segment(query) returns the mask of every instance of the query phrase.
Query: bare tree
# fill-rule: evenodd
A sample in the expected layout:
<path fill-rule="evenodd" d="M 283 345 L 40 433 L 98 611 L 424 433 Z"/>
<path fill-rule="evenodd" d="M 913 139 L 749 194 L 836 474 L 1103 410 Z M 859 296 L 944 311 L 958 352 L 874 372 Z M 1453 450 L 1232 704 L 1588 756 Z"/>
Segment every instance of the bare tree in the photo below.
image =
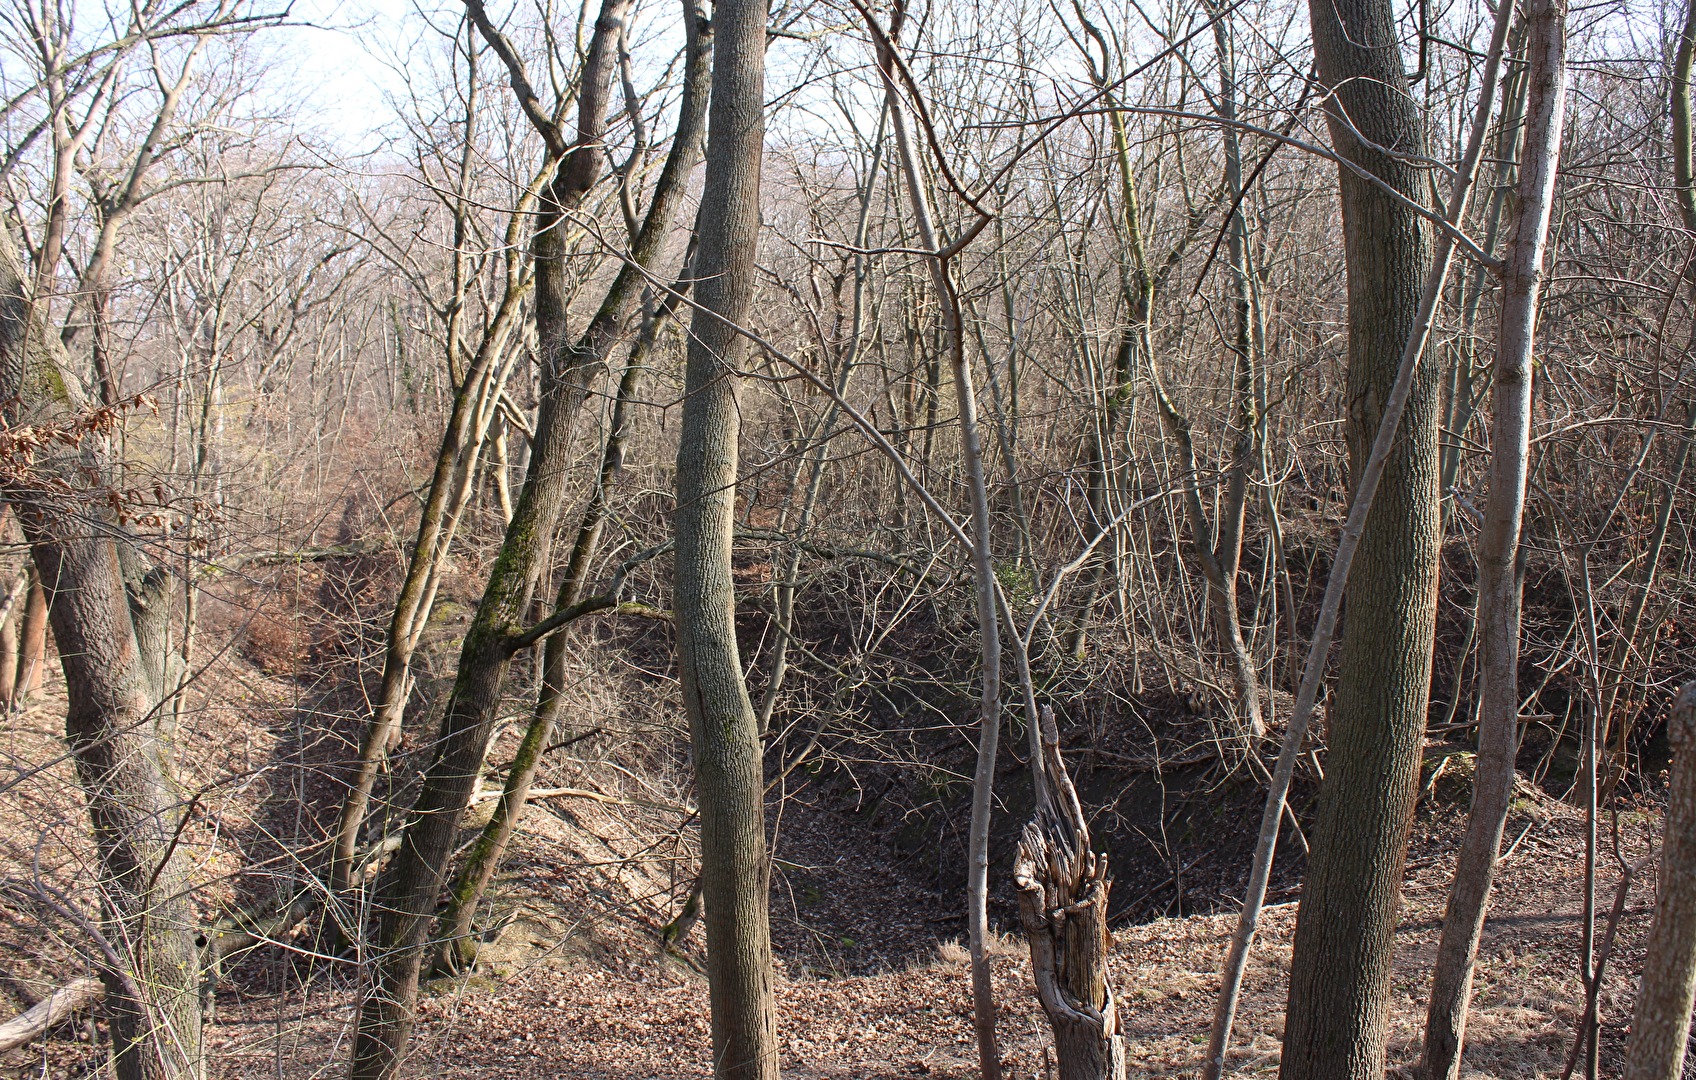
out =
<path fill-rule="evenodd" d="M 540 638 L 523 639 L 524 623 L 562 506 L 569 477 L 570 436 L 575 407 L 581 399 L 582 355 L 567 338 L 563 224 L 599 177 L 606 112 L 618 40 L 631 0 L 606 0 L 581 71 L 576 139 L 568 148 L 557 126 L 541 111 L 511 43 L 490 24 L 478 3 L 468 5 L 483 35 L 508 67 L 522 106 L 561 162 L 543 197 L 534 224 L 533 251 L 536 279 L 536 320 L 542 382 L 530 466 L 512 518 L 462 646 L 454 689 L 400 848 L 379 889 L 378 906 L 382 913 L 374 970 L 362 1004 L 351 1075 L 358 1080 L 401 1076 L 415 1018 L 419 981 L 439 891 L 446 878 L 459 822 L 476 788 L 513 656 Z"/>
<path fill-rule="evenodd" d="M 454 257 L 451 290 L 445 309 L 447 369 L 458 376 L 452 402 L 390 622 L 378 692 L 336 828 L 330 875 L 330 892 L 342 895 L 350 884 L 363 826 L 382 763 L 398 737 L 413 681 L 412 662 L 430 618 L 448 555 L 479 470 L 483 447 L 518 352 L 512 340 L 523 317 L 523 304 L 534 286 L 534 270 L 520 253 L 523 234 L 543 187 L 550 182 L 560 159 L 549 151 L 510 215 L 503 240 L 509 253 L 500 298 L 474 351 L 467 347 L 467 308 L 472 285 L 468 268 L 469 221 L 477 146 L 475 135 L 478 109 L 476 49 L 467 17 L 467 66 L 462 145 L 452 199 Z"/>
<path fill-rule="evenodd" d="M 1454 1080 L 1458 1077 L 1474 965 L 1515 780 L 1519 735 L 1520 538 L 1530 455 L 1533 377 L 1532 354 L 1565 111 L 1566 73 L 1566 9 L 1563 0 L 1538 0 L 1528 8 L 1527 78 L 1529 82 L 1516 211 L 1504 267 L 1502 308 L 1494 374 L 1494 408 L 1490 486 L 1478 549 L 1482 696 L 1473 804 L 1456 868 L 1435 967 L 1421 1068 L 1427 1080 Z"/>
<path fill-rule="evenodd" d="M 113 1031 L 113 1068 L 120 1080 L 173 1080 L 201 1074 L 200 958 L 196 922 L 187 882 L 187 853 L 178 846 L 184 809 L 172 786 L 170 752 L 159 707 L 166 701 L 164 627 L 170 616 L 168 578 L 146 566 L 125 529 L 106 514 L 98 490 L 68 503 L 55 492 L 87 490 L 86 472 L 106 477 L 110 464 L 101 448 L 116 418 L 110 407 L 91 412 L 57 336 L 45 325 L 46 304 L 36 299 L 8 234 L 0 239 L 0 392 L 11 402 L 5 422 L 14 429 L 35 425 L 62 429 L 76 448 L 18 461 L 15 455 L 4 495 L 22 522 L 44 589 L 71 701 L 65 728 L 86 797 L 100 859 L 104 920 L 99 943 Z"/>
<path fill-rule="evenodd" d="M 752 299 L 759 228 L 768 5 L 760 0 L 721 0 L 714 10 L 714 49 L 703 205 L 715 208 L 700 224 L 695 270 L 698 304 L 691 325 L 676 472 L 674 604 L 683 701 L 689 721 L 701 825 L 701 889 L 704 902 L 714 1075 L 722 1080 L 775 1080 L 779 1072 L 768 905 L 769 864 L 765 831 L 763 753 L 756 717 L 744 680 L 737 640 L 731 556 L 741 429 L 739 364 L 747 348 L 738 328 L 745 323 Z"/>
<path fill-rule="evenodd" d="M 687 40 L 683 94 L 675 133 L 644 220 L 596 318 L 585 335 L 585 347 L 604 356 L 610 352 L 633 296 L 664 250 L 697 159 L 706 122 L 712 42 L 711 27 L 694 0 L 685 0 L 683 15 Z M 495 872 L 525 804 L 540 759 L 551 738 L 567 680 L 565 665 L 566 634 L 554 633 L 543 648 L 542 681 L 536 709 L 507 775 L 497 809 L 464 861 L 447 909 L 442 914 L 443 966 L 450 971 L 463 967 L 476 955 L 473 919 L 481 896 Z M 627 416 L 648 351 L 676 303 L 669 295 L 665 308 L 640 335 L 617 388 L 596 491 L 584 512 L 554 607 L 557 612 L 596 610 L 599 604 L 586 602 L 586 579 L 605 515 L 604 488 L 615 480 L 627 435 Z"/>

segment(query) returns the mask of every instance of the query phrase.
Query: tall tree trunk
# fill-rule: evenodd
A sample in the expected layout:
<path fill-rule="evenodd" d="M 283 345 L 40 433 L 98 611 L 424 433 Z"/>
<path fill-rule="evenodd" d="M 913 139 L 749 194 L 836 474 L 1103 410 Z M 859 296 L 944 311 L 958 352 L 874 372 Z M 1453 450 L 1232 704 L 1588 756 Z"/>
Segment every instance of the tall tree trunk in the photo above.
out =
<path fill-rule="evenodd" d="M 475 957 L 476 943 L 472 930 L 476 909 L 503 856 L 554 727 L 566 681 L 566 634 L 552 635 L 544 647 L 541 687 L 536 709 L 506 779 L 499 804 L 466 859 L 442 918 L 442 966 L 450 971 L 466 967 Z M 599 324 L 590 329 L 589 348 L 609 352 L 642 275 L 661 255 L 699 153 L 706 117 L 712 44 L 711 27 L 696 0 L 683 0 L 688 42 L 684 88 L 677 129 L 647 214 L 626 264 L 617 275 Z M 688 283 L 681 280 L 646 324 L 619 380 L 596 487 L 581 521 L 555 605 L 557 610 L 566 610 L 582 600 L 588 571 L 606 516 L 606 494 L 621 468 L 628 431 L 628 414 L 650 352 Z"/>
<path fill-rule="evenodd" d="M 740 438 L 739 363 L 747 348 L 736 330 L 750 311 L 760 219 L 760 177 L 763 154 L 767 0 L 720 0 L 713 13 L 715 40 L 703 205 L 714 210 L 700 222 L 696 288 L 699 302 L 689 341 L 676 473 L 676 547 L 674 597 L 682 697 L 690 725 L 700 819 L 702 874 L 714 1075 L 722 1080 L 776 1080 L 778 1061 L 768 903 L 769 868 L 765 830 L 762 748 L 738 653 L 731 557 Z"/>
<path fill-rule="evenodd" d="M 84 435 L 80 449 L 39 455 L 33 469 L 60 482 L 61 496 L 43 496 L 56 485 L 27 480 L 2 493 L 15 509 L 31 551 L 46 615 L 52 622 L 69 695 L 65 733 L 89 809 L 99 864 L 104 956 L 115 1074 L 119 1080 L 184 1080 L 201 1075 L 200 967 L 186 853 L 178 843 L 182 810 L 169 776 L 169 744 L 158 723 L 165 658 L 160 651 L 169 608 L 161 574 L 124 573 L 121 526 L 90 529 L 86 515 L 105 512 L 102 493 L 86 490 L 88 470 L 104 476 L 110 468 L 94 435 Z M 9 235 L 0 236 L 0 400 L 6 400 L 7 425 L 73 423 L 87 410 L 58 337 L 45 326 L 45 305 L 35 303 Z"/>
<path fill-rule="evenodd" d="M 988 950 L 990 933 L 987 911 L 990 827 L 1001 712 L 1000 689 L 1001 645 L 988 496 L 972 369 L 967 357 L 961 302 L 950 259 L 933 220 L 928 188 L 895 78 L 894 39 L 899 35 L 901 8 L 897 9 L 897 21 L 889 37 L 879 37 L 878 56 L 888 113 L 922 249 L 930 253 L 926 260 L 942 318 L 943 348 L 949 358 L 960 428 L 961 450 L 971 511 L 971 549 L 980 644 L 980 701 L 978 741 L 973 781 L 967 857 L 967 926 L 980 1071 L 983 1080 L 999 1080 L 1000 1058 L 995 1029 L 996 1007 Z"/>
<path fill-rule="evenodd" d="M 1685 230 L 1696 231 L 1696 139 L 1692 132 L 1692 70 L 1696 63 L 1696 2 L 1688 3 L 1674 60 L 1670 94 L 1671 142 L 1674 170 L 1675 192 Z M 1687 272 L 1696 279 L 1696 267 Z"/>
<path fill-rule="evenodd" d="M 1624 1080 L 1678 1080 L 1683 1071 L 1693 1005 L 1696 1001 L 1696 681 L 1683 686 L 1669 720 L 1668 733 L 1675 757 L 1669 780 L 1669 799 L 1664 825 L 1656 912 L 1645 951 L 1644 969 L 1634 1010 L 1623 1075 Z"/>
<path fill-rule="evenodd" d="M 1533 383 L 1532 353 L 1564 117 L 1566 78 L 1566 0 L 1530 0 L 1526 16 L 1529 25 L 1527 114 L 1520 169 L 1517 215 L 1504 269 L 1502 307 L 1494 376 L 1494 413 L 1488 501 L 1478 545 L 1481 705 L 1473 803 L 1456 867 L 1434 971 L 1421 1070 L 1425 1080 L 1458 1080 L 1474 966 L 1514 784 L 1518 745 L 1520 590 L 1517 563 L 1528 473 Z"/>
<path fill-rule="evenodd" d="M 1280 1075 L 1285 1080 L 1373 1080 L 1383 1074 L 1388 1029 L 1391 947 L 1423 743 L 1431 670 L 1440 544 L 1436 365 L 1422 358 L 1401 425 L 1401 442 L 1388 460 L 1360 541 L 1329 723 L 1329 752 L 1297 923 Z M 1345 166 L 1339 168 L 1348 291 L 1347 437 L 1353 486 L 1358 486 L 1405 348 L 1417 329 L 1430 246 L 1422 217 L 1407 201 L 1423 205 L 1428 184 L 1423 169 L 1399 154 L 1424 153 L 1423 118 L 1408 90 L 1397 38 L 1395 7 L 1387 0 L 1312 0 L 1309 4 L 1318 75 L 1330 94 L 1326 115 L 1335 151 L 1391 189 L 1387 191 Z"/>
<path fill-rule="evenodd" d="M 361 1007 L 351 1070 L 352 1080 L 391 1080 L 404 1074 L 405 1056 L 415 1019 L 420 972 L 437 901 L 465 809 L 475 790 L 501 703 L 507 673 L 564 500 L 570 469 L 570 434 L 576 397 L 570 385 L 574 351 L 568 341 L 562 224 L 598 178 L 607 103 L 618 37 L 633 0 L 604 0 L 582 71 L 576 143 L 550 182 L 535 223 L 536 321 L 542 382 L 530 468 L 483 594 L 462 645 L 455 685 L 400 848 L 380 887 L 377 905 L 382 913 L 370 980 Z M 507 59 L 511 45 L 497 35 L 489 43 Z M 559 143 L 556 129 L 549 138 L 550 148 Z M 475 20 L 482 5 L 468 4 Z M 490 37 L 485 16 L 478 28 Z"/>

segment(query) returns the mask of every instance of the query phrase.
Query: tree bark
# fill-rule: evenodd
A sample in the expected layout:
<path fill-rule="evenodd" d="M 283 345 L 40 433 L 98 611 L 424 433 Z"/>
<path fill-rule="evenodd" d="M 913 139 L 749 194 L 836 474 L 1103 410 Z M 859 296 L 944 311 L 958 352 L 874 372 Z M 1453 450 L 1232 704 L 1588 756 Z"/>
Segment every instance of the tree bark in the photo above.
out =
<path fill-rule="evenodd" d="M 105 988 L 99 978 L 90 976 L 77 979 L 53 991 L 45 998 L 11 1020 L 0 1025 L 0 1054 L 26 1045 L 100 1000 Z"/>
<path fill-rule="evenodd" d="M 380 886 L 377 906 L 382 913 L 371 978 L 362 1001 L 350 1075 L 353 1080 L 391 1080 L 404 1074 L 405 1056 L 415 1019 L 421 965 L 429 948 L 427 940 L 463 813 L 476 786 L 498 713 L 516 636 L 528 610 L 564 500 L 570 467 L 571 395 L 567 392 L 566 331 L 562 223 L 598 177 L 606 108 L 618 37 L 632 0 L 604 0 L 583 66 L 577 142 L 549 185 L 538 214 L 533 245 L 536 268 L 536 314 L 542 385 L 530 468 L 481 600 L 463 642 L 455 685 L 400 848 Z M 499 52 L 504 38 L 490 42 Z"/>
<path fill-rule="evenodd" d="M 106 520 L 91 529 L 90 518 L 105 514 L 103 493 L 87 490 L 88 473 L 104 476 L 110 468 L 101 451 L 102 434 L 87 433 L 76 448 L 38 455 L 32 474 L 52 476 L 53 484 L 26 477 L 1 492 L 15 510 L 30 548 L 47 618 L 51 620 L 67 685 L 66 736 L 89 810 L 98 860 L 108 1001 L 114 1074 L 121 1080 L 177 1080 L 201 1075 L 200 966 L 186 855 L 181 848 L 182 808 L 169 776 L 169 741 L 160 730 L 155 676 L 164 661 L 142 651 L 157 638 L 135 622 L 153 617 L 140 593 L 131 593 L 121 560 L 122 527 Z M 46 327 L 45 305 L 36 305 L 9 234 L 0 235 L 0 400 L 7 401 L 5 423 L 75 424 L 88 410 L 57 336 Z"/>
<path fill-rule="evenodd" d="M 1482 155 L 1513 8 L 1500 4 L 1486 60 L 1471 133 L 1449 195 L 1444 231 L 1440 237 L 1389 392 L 1384 398 L 1368 453 L 1354 478 L 1348 513 L 1338 539 L 1321 606 L 1265 803 L 1245 900 L 1222 972 L 1221 988 L 1203 1074 L 1204 1080 L 1216 1080 L 1224 1072 L 1224 1060 L 1248 956 L 1262 908 L 1296 762 L 1313 716 L 1354 561 L 1372 520 L 1377 494 L 1401 442 L 1401 422 L 1418 383 L 1435 314 L 1445 288 L 1458 228 L 1466 218 L 1473 182 Z"/>
<path fill-rule="evenodd" d="M 411 661 L 429 613 L 432 579 L 446 547 L 444 539 L 456 477 L 464 466 L 468 442 L 472 439 L 477 388 L 489 373 L 486 364 L 475 363 L 456 392 L 400 593 L 392 614 L 376 706 L 367 727 L 337 826 L 330 878 L 332 894 L 341 895 L 349 887 L 359 839 L 382 762 L 399 737 L 403 717 L 412 686 Z"/>
<path fill-rule="evenodd" d="M 1532 353 L 1564 117 L 1566 78 L 1566 0 L 1530 0 L 1527 12 L 1529 85 L 1516 221 L 1504 268 L 1502 307 L 1494 376 L 1494 413 L 1488 501 L 1478 546 L 1481 702 L 1473 803 L 1454 875 L 1434 972 L 1421 1070 L 1425 1080 L 1458 1080 L 1475 961 L 1513 790 L 1518 747 L 1520 587 L 1517 564 L 1528 474 L 1533 397 Z"/>
<path fill-rule="evenodd" d="M 13 707 L 22 708 L 40 689 L 43 681 L 46 652 L 46 639 L 49 622 L 46 596 L 38 568 L 32 564 L 29 568 L 24 610 L 19 630 L 16 673 L 14 677 L 11 701 Z"/>
<path fill-rule="evenodd" d="M 536 709 L 505 781 L 499 805 L 465 860 L 443 917 L 441 966 L 450 972 L 468 967 L 477 953 L 472 921 L 482 895 L 498 867 L 525 803 L 542 754 L 551 736 L 566 682 L 566 634 L 556 633 L 544 645 L 541 688 Z M 696 0 L 683 0 L 687 36 L 684 90 L 676 132 L 646 217 L 626 264 L 619 272 L 602 309 L 604 326 L 592 327 L 583 346 L 602 355 L 612 347 L 640 277 L 660 256 L 699 153 L 705 125 L 711 54 L 711 27 Z M 581 601 L 588 569 L 605 519 L 605 494 L 621 467 L 628 430 L 628 413 L 643 369 L 663 323 L 669 319 L 687 282 L 679 282 L 637 341 L 619 383 L 596 488 L 584 513 L 554 607 L 565 610 Z"/>
<path fill-rule="evenodd" d="M 1106 856 L 1091 850 L 1087 825 L 1061 755 L 1051 708 L 1041 709 L 1042 760 L 1032 766 L 1044 774 L 1043 799 L 1033 820 L 1025 826 L 1016 856 L 1013 875 L 1039 997 L 1054 1034 L 1059 1080 L 1124 1080 L 1126 1070 L 1125 1042 L 1116 1008 L 1108 962 L 1112 944 L 1107 922 L 1109 883 Z"/>
<path fill-rule="evenodd" d="M 701 829 L 702 880 L 714 1073 L 721 1080 L 776 1080 L 778 1064 L 768 904 L 769 867 L 765 832 L 761 741 L 741 666 L 736 634 L 731 556 L 739 456 L 740 416 L 738 363 L 747 350 L 736 329 L 749 313 L 756 272 L 764 127 L 764 73 L 768 4 L 763 0 L 721 0 L 714 8 L 715 40 L 703 206 L 713 208 L 701 221 L 697 259 L 698 301 L 689 342 L 676 474 L 676 547 L 674 597 L 682 694 L 690 725 Z"/>
<path fill-rule="evenodd" d="M 1692 135 L 1692 70 L 1696 57 L 1696 3 L 1689 3 L 1674 59 L 1669 100 L 1672 135 L 1671 146 L 1674 168 L 1674 185 L 1682 222 L 1687 231 L 1696 231 L 1696 139 Z"/>
<path fill-rule="evenodd" d="M 1669 783 L 1669 801 L 1665 819 L 1656 914 L 1646 947 L 1641 986 L 1635 1007 L 1623 1074 L 1624 1080 L 1677 1080 L 1682 1075 L 1693 1005 L 1696 1001 L 1696 683 L 1685 683 L 1672 710 L 1668 731 L 1675 755 Z"/>
<path fill-rule="evenodd" d="M 1399 445 L 1389 457 L 1359 544 L 1329 726 L 1329 753 L 1297 924 L 1280 1076 L 1285 1080 L 1374 1080 L 1384 1074 L 1391 950 L 1419 770 L 1429 692 L 1440 543 L 1436 366 L 1421 357 L 1406 408 Z M 1417 329 L 1430 244 L 1419 212 L 1344 165 L 1339 170 L 1348 292 L 1347 438 L 1353 487 L 1359 485 L 1404 350 Z M 1401 155 L 1424 152 L 1424 125 L 1402 67 L 1393 6 L 1388 0 L 1311 0 L 1310 11 L 1319 81 L 1331 91 L 1326 114 L 1335 151 L 1417 206 L 1425 202 L 1425 172 Z"/>

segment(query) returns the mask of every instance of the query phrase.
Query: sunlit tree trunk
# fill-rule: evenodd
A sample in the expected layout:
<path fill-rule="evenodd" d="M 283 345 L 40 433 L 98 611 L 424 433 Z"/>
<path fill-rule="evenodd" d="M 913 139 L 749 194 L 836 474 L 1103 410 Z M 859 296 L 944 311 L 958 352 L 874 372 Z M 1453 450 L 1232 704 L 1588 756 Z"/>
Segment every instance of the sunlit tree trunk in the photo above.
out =
<path fill-rule="evenodd" d="M 739 656 L 731 559 L 741 424 L 739 362 L 748 350 L 733 326 L 744 323 L 751 307 L 760 219 L 760 175 L 763 156 L 766 0 L 722 0 L 714 8 L 715 41 L 703 206 L 713 208 L 700 222 L 696 268 L 698 301 L 689 341 L 676 474 L 676 546 L 674 600 L 682 696 L 689 721 L 700 818 L 702 879 L 714 1074 L 722 1080 L 776 1080 L 778 1064 L 768 901 L 769 866 L 765 831 L 762 747 Z"/>
<path fill-rule="evenodd" d="M 1488 502 L 1478 543 L 1481 705 L 1473 803 L 1454 876 L 1434 971 L 1422 1065 L 1425 1080 L 1457 1080 L 1459 1073 L 1473 971 L 1513 789 L 1518 746 L 1520 587 L 1517 565 L 1528 475 L 1533 383 L 1533 348 L 1563 124 L 1566 81 L 1564 0 L 1531 0 L 1526 15 L 1530 30 L 1527 55 L 1529 86 L 1515 223 L 1504 269 L 1501 317 L 1494 374 L 1494 409 Z"/>
<path fill-rule="evenodd" d="M 415 1021 L 419 981 L 439 893 L 445 879 L 461 819 L 477 785 L 500 708 L 505 680 L 564 500 L 569 474 L 574 372 L 567 330 L 562 225 L 599 176 L 607 101 L 618 39 L 633 0 L 604 0 L 582 69 L 577 138 L 549 185 L 534 223 L 537 335 L 542 382 L 531 463 L 511 521 L 462 645 L 457 675 L 430 762 L 392 864 L 385 873 L 376 902 L 381 915 L 371 976 L 362 1001 L 353 1053 L 352 1080 L 390 1080 L 405 1075 L 405 1057 Z M 478 25 L 497 52 L 510 56 L 510 43 L 490 31 L 485 18 Z M 562 144 L 557 128 L 545 132 L 552 149 Z M 482 9 L 472 1 L 474 19 Z"/>
<path fill-rule="evenodd" d="M 1372 1080 L 1382 1075 L 1387 1042 L 1391 951 L 1424 735 L 1431 670 L 1440 544 L 1437 367 L 1421 358 L 1395 452 L 1389 457 L 1354 560 L 1328 731 L 1328 756 L 1296 929 L 1280 1076 L 1285 1080 Z M 1426 200 L 1427 173 L 1402 155 L 1424 153 L 1424 120 L 1407 87 L 1396 30 L 1396 12 L 1389 0 L 1311 0 L 1310 11 L 1318 75 L 1330 94 L 1327 115 L 1334 150 L 1390 189 L 1345 167 L 1338 168 L 1348 289 L 1347 437 L 1352 486 L 1359 483 L 1407 343 L 1415 334 L 1431 247 L 1418 207 Z"/>

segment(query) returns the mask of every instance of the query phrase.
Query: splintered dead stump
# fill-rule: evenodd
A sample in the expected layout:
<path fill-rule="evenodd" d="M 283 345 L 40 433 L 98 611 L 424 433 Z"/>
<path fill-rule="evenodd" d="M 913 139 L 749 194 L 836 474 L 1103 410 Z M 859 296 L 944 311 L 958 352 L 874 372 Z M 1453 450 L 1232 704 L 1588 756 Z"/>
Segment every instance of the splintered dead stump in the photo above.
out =
<path fill-rule="evenodd" d="M 1106 856 L 1090 850 L 1088 831 L 1075 790 L 1062 762 L 1051 708 L 1041 709 L 1043 783 L 1036 817 L 1024 828 L 1013 868 L 1021 919 L 1028 940 L 1038 995 L 1053 1030 L 1059 1080 L 1123 1080 L 1126 1072 L 1125 1048 L 1108 969 L 1110 942 L 1107 920 L 1109 886 Z"/>

